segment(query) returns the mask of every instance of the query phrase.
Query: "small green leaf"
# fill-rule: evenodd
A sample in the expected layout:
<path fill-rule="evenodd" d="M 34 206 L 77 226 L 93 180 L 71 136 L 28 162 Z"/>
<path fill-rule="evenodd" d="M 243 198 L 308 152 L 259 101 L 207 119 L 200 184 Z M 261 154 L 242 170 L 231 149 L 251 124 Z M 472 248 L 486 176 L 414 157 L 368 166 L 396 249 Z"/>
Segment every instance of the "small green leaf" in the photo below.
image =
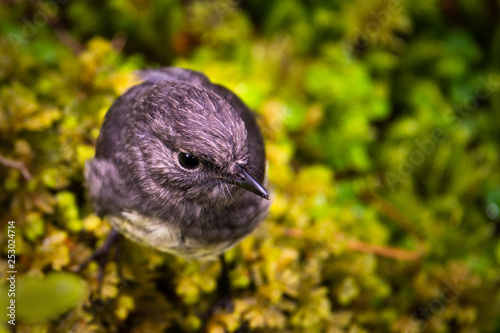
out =
<path fill-rule="evenodd" d="M 52 272 L 41 278 L 25 276 L 19 278 L 17 282 L 16 307 L 18 317 L 21 321 L 28 322 L 33 322 L 56 318 L 75 307 L 84 300 L 87 294 L 87 289 L 86 282 L 77 275 L 66 272 Z"/>

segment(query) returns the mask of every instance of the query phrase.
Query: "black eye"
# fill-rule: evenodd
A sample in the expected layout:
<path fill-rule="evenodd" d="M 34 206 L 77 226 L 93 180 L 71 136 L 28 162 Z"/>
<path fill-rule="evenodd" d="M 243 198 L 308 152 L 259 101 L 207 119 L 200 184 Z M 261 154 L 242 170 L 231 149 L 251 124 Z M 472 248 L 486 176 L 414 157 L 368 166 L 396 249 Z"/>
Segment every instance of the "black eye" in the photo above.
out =
<path fill-rule="evenodd" d="M 198 167 L 200 163 L 198 159 L 194 156 L 190 154 L 181 152 L 179 154 L 179 162 L 181 165 L 182 166 L 187 169 L 194 169 Z"/>

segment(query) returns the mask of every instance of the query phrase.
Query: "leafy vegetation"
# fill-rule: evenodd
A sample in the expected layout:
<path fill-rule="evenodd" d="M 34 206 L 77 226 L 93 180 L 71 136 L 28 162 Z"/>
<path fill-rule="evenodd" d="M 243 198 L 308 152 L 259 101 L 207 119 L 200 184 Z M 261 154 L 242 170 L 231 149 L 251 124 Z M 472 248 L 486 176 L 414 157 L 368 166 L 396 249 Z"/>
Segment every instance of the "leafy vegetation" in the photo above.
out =
<path fill-rule="evenodd" d="M 500 2 L 496 0 L 472 1 L 403 0 L 307 1 L 291 0 L 261 1 L 217 0 L 59 1 L 4 1 L 0 15 L 0 215 L 1 236 L 0 287 L 2 309 L 7 292 L 7 221 L 16 220 L 18 332 L 225 332 L 500 332 L 500 121 Z M 123 240 L 119 267 L 112 261 L 106 267 L 102 287 L 98 292 L 98 265 L 93 263 L 79 275 L 72 273 L 106 238 L 111 226 L 94 215 L 85 194 L 83 175 L 84 161 L 92 157 L 101 122 L 112 101 L 134 83 L 133 69 L 170 65 L 196 69 L 236 92 L 258 115 L 266 142 L 273 202 L 269 217 L 255 233 L 227 253 L 235 309 L 206 315 L 216 300 L 217 279 L 221 268 L 219 262 L 190 262 Z M 48 304 L 42 311 L 27 306 L 36 295 Z M 68 297 L 56 297 L 56 285 L 66 290 Z M 9 324 L 1 322 L 0 332 L 9 332 Z"/>

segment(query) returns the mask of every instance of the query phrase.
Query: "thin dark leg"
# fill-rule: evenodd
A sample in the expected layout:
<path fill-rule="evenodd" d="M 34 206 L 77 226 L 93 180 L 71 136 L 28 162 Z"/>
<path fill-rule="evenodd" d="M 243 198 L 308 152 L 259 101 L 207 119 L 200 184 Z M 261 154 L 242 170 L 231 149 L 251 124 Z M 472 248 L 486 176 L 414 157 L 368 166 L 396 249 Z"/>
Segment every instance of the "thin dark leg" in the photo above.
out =
<path fill-rule="evenodd" d="M 213 312 L 218 309 L 223 309 L 231 313 L 234 309 L 233 298 L 230 282 L 229 272 L 230 272 L 229 266 L 225 259 L 224 254 L 220 254 L 219 258 L 222 267 L 220 275 L 218 279 L 218 301 L 214 304 Z"/>
<path fill-rule="evenodd" d="M 223 254 L 220 254 L 219 258 L 221 265 L 221 272 L 218 278 L 217 283 L 217 299 L 213 306 L 208 311 L 201 315 L 201 318 L 205 320 L 209 319 L 217 310 L 222 309 L 228 312 L 232 312 L 234 310 L 233 297 L 231 288 L 230 283 L 229 272 L 230 270 L 228 265 Z"/>
<path fill-rule="evenodd" d="M 219 299 L 229 298 L 232 299 L 229 274 L 229 268 L 224 256 L 224 254 L 219 255 L 219 257 L 221 263 L 221 267 L 222 267 L 220 275 L 218 279 L 218 287 Z"/>
<path fill-rule="evenodd" d="M 85 268 L 91 261 L 96 260 L 98 261 L 100 269 L 98 278 L 99 286 L 99 290 L 102 283 L 103 278 L 104 274 L 104 269 L 109 259 L 109 254 L 113 246 L 116 245 L 115 259 L 118 259 L 118 240 L 120 235 L 116 230 L 112 229 L 106 240 L 101 247 L 96 250 L 90 257 L 77 268 L 77 272 L 79 272 Z M 119 260 L 117 260 L 117 264 L 119 264 Z"/>
<path fill-rule="evenodd" d="M 117 270 L 118 278 L 120 282 L 120 285 L 123 286 L 124 281 L 122 273 L 122 268 L 120 260 L 120 245 L 119 238 L 115 243 L 115 256 L 114 260 L 115 260 L 117 266 Z"/>

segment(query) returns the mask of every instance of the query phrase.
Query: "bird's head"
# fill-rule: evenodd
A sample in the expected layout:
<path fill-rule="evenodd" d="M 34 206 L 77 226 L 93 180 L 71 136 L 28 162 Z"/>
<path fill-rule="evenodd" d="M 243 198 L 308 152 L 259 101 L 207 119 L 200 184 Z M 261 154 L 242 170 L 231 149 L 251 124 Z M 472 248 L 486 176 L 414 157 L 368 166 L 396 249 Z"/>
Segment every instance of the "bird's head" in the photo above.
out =
<path fill-rule="evenodd" d="M 226 205 L 249 191 L 263 198 L 269 199 L 269 195 L 262 185 L 264 170 L 258 170 L 248 149 L 248 133 L 242 119 L 230 104 L 224 98 L 197 85 L 175 82 L 161 82 L 152 86 L 136 103 L 133 111 L 127 120 L 129 167 L 143 192 L 156 197 L 161 200 L 171 200 L 172 196 L 194 201 L 203 200 L 214 205 Z"/>

